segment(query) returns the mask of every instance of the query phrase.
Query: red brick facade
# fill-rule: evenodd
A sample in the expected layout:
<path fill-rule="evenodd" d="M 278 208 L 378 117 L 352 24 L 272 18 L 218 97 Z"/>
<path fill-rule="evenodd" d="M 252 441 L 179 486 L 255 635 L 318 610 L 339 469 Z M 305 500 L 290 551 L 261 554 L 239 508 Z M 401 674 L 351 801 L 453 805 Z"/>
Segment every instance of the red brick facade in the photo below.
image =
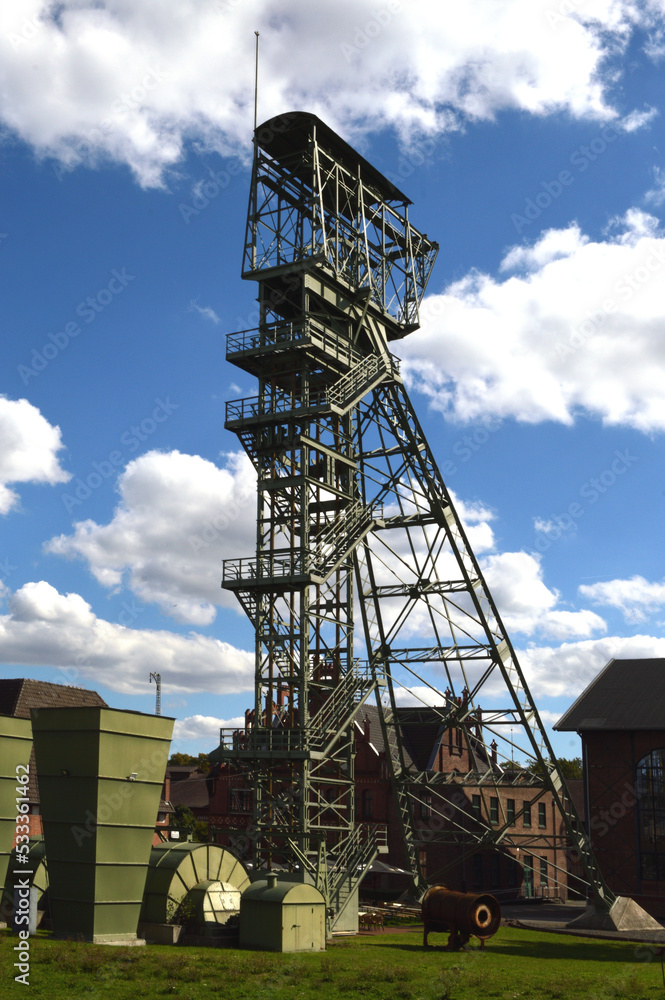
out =
<path fill-rule="evenodd" d="M 665 730 L 602 731 L 582 732 L 588 803 L 589 831 L 597 861 L 609 886 L 615 893 L 630 896 L 656 918 L 665 917 L 665 882 L 661 872 L 652 869 L 647 860 L 651 853 L 648 833 L 640 838 L 640 810 L 637 773 L 639 762 L 652 751 L 665 749 Z"/>
<path fill-rule="evenodd" d="M 544 794 L 525 812 L 524 803 L 536 799 L 542 789 L 519 768 L 507 773 L 497 788 L 492 782 L 481 787 L 437 783 L 437 774 L 466 773 L 477 767 L 456 731 L 446 731 L 442 740 L 440 719 L 432 713 L 427 723 L 403 726 L 405 750 L 426 779 L 412 788 L 417 844 L 428 881 L 442 881 L 453 889 L 494 891 L 501 898 L 529 895 L 567 898 L 567 861 L 561 827 L 550 793 Z M 388 855 L 380 855 L 380 860 L 401 869 L 406 865 L 404 848 L 376 711 L 371 710 L 355 724 L 355 781 L 357 822 L 387 824 Z M 243 855 L 250 846 L 241 831 L 252 825 L 252 792 L 241 774 L 225 765 L 213 768 L 205 783 L 198 779 L 195 789 L 188 780 L 172 785 L 172 801 L 186 803 L 197 817 L 210 823 L 211 837 Z M 481 833 L 481 826 L 472 818 L 477 811 L 493 826 L 500 827 L 514 816 L 510 832 L 524 838 L 522 847 L 464 853 L 460 846 L 436 841 L 461 826 L 466 833 Z M 387 874 L 365 878 L 364 889 L 375 894 L 397 894 L 406 887 L 406 879 Z M 240 831 L 240 837 L 229 832 Z"/>

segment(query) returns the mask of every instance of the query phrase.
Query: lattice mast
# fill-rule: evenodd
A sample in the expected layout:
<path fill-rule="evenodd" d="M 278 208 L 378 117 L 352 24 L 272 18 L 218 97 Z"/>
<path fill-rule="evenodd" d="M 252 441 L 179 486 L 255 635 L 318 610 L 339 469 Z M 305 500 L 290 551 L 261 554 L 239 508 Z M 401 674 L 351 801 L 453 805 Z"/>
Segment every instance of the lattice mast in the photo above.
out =
<path fill-rule="evenodd" d="M 493 737 L 510 746 L 514 728 L 527 737 L 520 751 L 533 766 L 534 784 L 552 793 L 596 895 L 609 906 L 613 898 L 604 885 L 575 814 L 517 660 L 401 380 L 398 363 L 387 346 L 419 327 L 418 309 L 439 247 L 409 224 L 407 197 L 314 115 L 293 112 L 257 128 L 242 277 L 258 281 L 259 329 L 228 335 L 227 359 L 258 378 L 258 396 L 227 403 L 226 427 L 237 433 L 257 472 L 257 543 L 255 557 L 225 561 L 223 587 L 235 591 L 256 632 L 255 705 L 244 732 L 223 732 L 220 756 L 244 770 L 254 789 L 252 833 L 255 865 L 281 864 L 313 874 L 339 916 L 377 848 L 377 831 L 355 821 L 352 718 L 371 693 L 376 692 L 408 861 L 418 889 L 424 888 L 413 818 L 413 790 L 447 780 L 406 769 L 397 716 L 396 687 L 430 687 L 443 727 L 461 732 L 475 768 L 457 782 L 487 789 L 505 785 L 505 776 L 486 740 Z M 459 846 L 462 853 L 493 845 L 518 843 L 508 824 L 479 824 L 460 807 L 436 837 Z M 362 661 L 354 652 L 354 603 L 361 609 L 365 648 Z"/>

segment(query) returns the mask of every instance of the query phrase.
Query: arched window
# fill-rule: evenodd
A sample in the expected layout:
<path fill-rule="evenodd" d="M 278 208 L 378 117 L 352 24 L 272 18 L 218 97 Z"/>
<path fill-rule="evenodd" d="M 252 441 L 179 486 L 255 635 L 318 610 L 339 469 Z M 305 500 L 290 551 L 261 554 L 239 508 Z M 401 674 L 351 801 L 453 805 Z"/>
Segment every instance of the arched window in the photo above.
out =
<path fill-rule="evenodd" d="M 641 877 L 646 880 L 665 880 L 665 747 L 652 751 L 640 760 L 637 766 L 636 786 L 639 826 L 639 846 Z"/>

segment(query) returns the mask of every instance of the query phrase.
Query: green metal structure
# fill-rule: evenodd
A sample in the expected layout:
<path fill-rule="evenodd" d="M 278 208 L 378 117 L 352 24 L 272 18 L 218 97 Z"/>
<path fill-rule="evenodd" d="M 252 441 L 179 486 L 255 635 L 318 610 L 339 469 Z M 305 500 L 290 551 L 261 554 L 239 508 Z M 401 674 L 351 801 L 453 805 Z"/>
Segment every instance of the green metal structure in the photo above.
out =
<path fill-rule="evenodd" d="M 29 877 L 31 886 L 36 888 L 38 910 L 45 909 L 48 905 L 48 887 L 49 883 L 44 841 L 42 835 L 30 837 L 27 865 L 17 861 L 16 849 L 11 852 L 8 870 L 5 878 L 4 889 L 2 900 L 3 912 L 9 913 L 13 909 L 14 901 L 14 889 L 17 881 Z"/>
<path fill-rule="evenodd" d="M 228 335 L 226 359 L 258 379 L 258 395 L 227 403 L 225 427 L 235 432 L 258 473 L 256 554 L 224 562 L 223 587 L 235 592 L 256 633 L 255 704 L 244 731 L 223 730 L 217 757 L 243 772 L 254 792 L 251 838 L 256 869 L 285 866 L 293 877 L 310 878 L 323 892 L 338 929 L 352 909 L 354 892 L 377 851 L 380 831 L 355 817 L 353 718 L 370 695 L 377 700 L 407 859 L 417 894 L 425 890 L 413 806 L 419 800 L 439 821 L 428 842 L 450 844 L 455 864 L 480 848 L 525 847 L 541 834 L 517 831 L 512 816 L 490 821 L 488 802 L 513 781 L 533 789 L 533 803 L 550 793 L 563 820 L 564 834 L 553 846 L 574 850 L 599 905 L 609 908 L 614 901 L 600 874 L 509 639 L 404 386 L 398 359 L 388 349 L 419 327 L 419 305 L 439 248 L 409 222 L 409 198 L 314 115 L 298 112 L 274 118 L 257 128 L 242 277 L 258 282 L 259 328 Z M 400 687 L 413 699 L 414 685 L 474 762 L 469 773 L 435 774 L 406 767 L 397 710 Z M 480 791 L 482 810 L 472 813 L 466 797 L 458 794 L 452 813 L 447 785 Z M 554 877 L 565 884 L 569 877 L 564 860 Z M 510 776 L 513 757 L 525 763 Z"/>
<path fill-rule="evenodd" d="M 135 940 L 174 720 L 170 718 L 97 707 L 32 709 L 32 720 L 50 885 L 49 892 L 53 930 L 57 936 L 79 938 L 100 943 Z"/>
<path fill-rule="evenodd" d="M 201 886 L 207 889 L 212 882 L 232 887 L 241 893 L 250 885 L 250 878 L 244 866 L 231 852 L 217 845 L 194 843 L 170 843 L 155 846 L 151 852 L 140 919 L 142 923 L 162 924 L 172 921 L 182 903 Z"/>
<path fill-rule="evenodd" d="M 29 720 L 0 714 L 0 888 L 4 885 L 16 832 L 17 820 L 17 798 L 24 794 L 26 787 L 20 780 L 27 778 L 28 768 L 32 746 L 32 730 Z"/>

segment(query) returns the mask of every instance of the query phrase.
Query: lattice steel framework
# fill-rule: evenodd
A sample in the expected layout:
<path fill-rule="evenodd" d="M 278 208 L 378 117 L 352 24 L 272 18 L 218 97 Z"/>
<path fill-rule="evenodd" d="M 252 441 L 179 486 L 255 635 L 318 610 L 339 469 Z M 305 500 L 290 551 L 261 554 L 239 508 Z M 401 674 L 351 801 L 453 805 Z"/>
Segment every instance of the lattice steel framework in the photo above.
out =
<path fill-rule="evenodd" d="M 412 805 L 426 791 L 428 807 L 445 818 L 435 840 L 455 845 L 458 857 L 482 847 L 529 846 L 531 834 L 518 835 L 506 816 L 492 824 L 459 803 L 453 812 L 437 792 L 450 784 L 477 789 L 483 797 L 512 785 L 533 788 L 532 802 L 551 792 L 565 825 L 565 843 L 579 853 L 581 867 L 598 900 L 608 908 L 614 899 L 602 880 L 507 635 L 401 379 L 398 362 L 387 346 L 418 327 L 418 309 L 439 247 L 408 222 L 408 198 L 312 114 L 296 113 L 269 121 L 257 129 L 242 277 L 258 280 L 259 328 L 228 335 L 227 359 L 258 378 L 258 395 L 227 403 L 226 427 L 236 432 L 258 473 L 257 546 L 254 557 L 224 561 L 223 587 L 234 591 L 256 630 L 255 707 L 244 731 L 223 731 L 219 757 L 244 770 L 255 791 L 252 830 L 255 865 L 281 864 L 310 873 L 324 890 L 338 918 L 379 845 L 381 830 L 355 822 L 353 720 L 364 700 L 376 693 L 408 861 L 418 890 L 424 889 Z M 417 689 L 426 704 L 436 703 L 442 727 L 460 732 L 473 768 L 466 773 L 417 772 L 405 764 L 397 713 L 398 688 Z M 354 650 L 354 615 L 362 620 L 364 639 Z M 522 767 L 509 767 L 516 746 Z"/>

